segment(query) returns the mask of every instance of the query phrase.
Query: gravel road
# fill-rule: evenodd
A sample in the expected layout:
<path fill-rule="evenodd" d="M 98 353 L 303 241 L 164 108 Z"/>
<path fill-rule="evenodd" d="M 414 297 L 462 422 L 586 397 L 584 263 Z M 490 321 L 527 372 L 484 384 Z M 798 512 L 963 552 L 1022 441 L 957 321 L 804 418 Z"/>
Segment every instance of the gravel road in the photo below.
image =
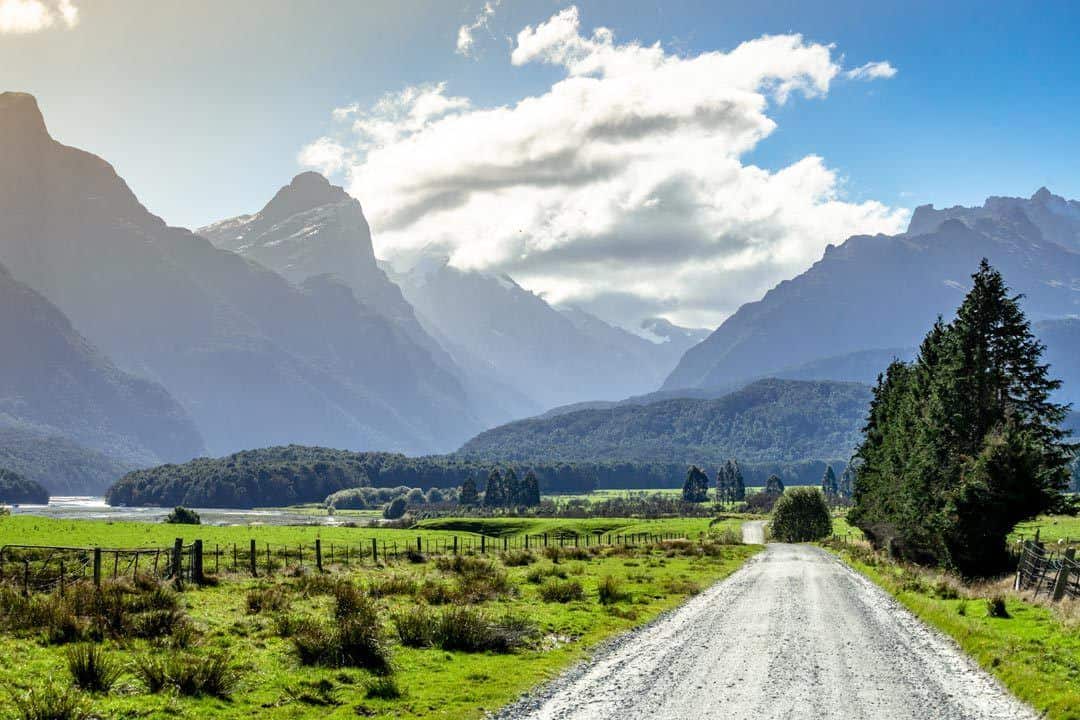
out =
<path fill-rule="evenodd" d="M 1033 720 L 1038 716 L 1007 693 L 948 640 L 922 624 L 884 592 L 821 549 L 812 546 L 773 544 L 733 575 L 647 627 L 612 642 L 590 660 L 495 716 L 501 720 L 698 720 L 703 718 L 761 720 L 780 719 L 907 720 Z"/>

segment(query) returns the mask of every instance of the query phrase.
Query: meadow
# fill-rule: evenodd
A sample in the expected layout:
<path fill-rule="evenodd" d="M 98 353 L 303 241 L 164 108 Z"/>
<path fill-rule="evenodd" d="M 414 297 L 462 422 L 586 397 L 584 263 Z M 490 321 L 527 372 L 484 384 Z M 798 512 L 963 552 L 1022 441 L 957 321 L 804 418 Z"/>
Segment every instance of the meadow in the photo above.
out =
<path fill-rule="evenodd" d="M 180 592 L 146 582 L 108 581 L 99 597 L 116 599 L 95 610 L 101 601 L 22 599 L 18 592 L 0 593 L 0 651 L 7 660 L 0 668 L 0 682 L 30 708 L 25 713 L 13 705 L 14 717 L 29 717 L 56 702 L 69 701 L 72 711 L 60 717 L 333 717 L 478 718 L 566 668 L 603 639 L 645 623 L 735 570 L 761 547 L 735 545 L 729 533 L 636 547 L 565 548 L 433 558 L 414 553 L 409 559 L 323 573 L 297 569 L 258 579 L 226 575 L 201 588 L 188 584 Z M 54 542 L 144 543 L 170 539 L 177 527 L 129 528 L 123 523 L 69 527 L 20 518 L 0 519 L 0 536 L 6 541 L 45 537 Z M 71 690 L 73 667 L 86 669 L 71 657 L 86 640 L 103 652 L 109 688 L 101 692 Z M 188 528 L 216 541 L 229 542 L 251 528 Z M 271 541 L 298 542 L 311 528 L 256 528 L 274 533 Z M 381 534 L 405 531 L 318 527 L 319 532 Z M 423 529 L 407 531 L 408 535 L 449 532 Z"/>

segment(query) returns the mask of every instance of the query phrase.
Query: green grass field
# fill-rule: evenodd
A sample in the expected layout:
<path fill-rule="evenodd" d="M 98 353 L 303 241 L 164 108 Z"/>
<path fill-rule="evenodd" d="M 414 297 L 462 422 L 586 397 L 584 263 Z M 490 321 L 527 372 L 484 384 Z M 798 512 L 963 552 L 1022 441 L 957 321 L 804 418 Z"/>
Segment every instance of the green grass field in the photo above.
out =
<path fill-rule="evenodd" d="M 95 695 L 82 693 L 90 711 L 96 717 L 136 717 L 217 718 L 440 718 L 467 720 L 484 716 L 583 657 L 589 648 L 609 636 L 633 628 L 682 603 L 690 595 L 733 572 L 760 547 L 721 546 L 715 555 L 689 556 L 676 552 L 607 549 L 580 559 L 563 558 L 558 565 L 542 557 L 528 567 L 510 567 L 495 559 L 496 567 L 507 575 L 512 592 L 479 605 L 496 617 L 511 612 L 536 623 L 540 637 L 525 648 L 509 654 L 454 652 L 392 645 L 395 683 L 403 695 L 395 699 L 373 698 L 366 688 L 375 677 L 363 669 L 302 666 L 291 642 L 278 629 L 283 618 L 332 618 L 331 597 L 297 591 L 297 581 L 277 576 L 268 581 L 225 577 L 219 586 L 183 591 L 179 599 L 198 631 L 193 653 L 228 650 L 243 674 L 230 699 L 150 693 L 128 668 L 139 658 L 165 650 L 150 640 L 107 640 L 102 644 L 109 656 L 125 670 L 111 693 Z M 17 696 L 31 688 L 53 688 L 70 683 L 62 645 L 49 644 L 39 637 L 15 637 L 9 632 L 0 635 L 0 684 Z M 394 580 L 397 584 L 454 583 L 453 575 L 429 562 L 418 564 L 404 562 L 353 572 L 345 577 L 366 586 Z M 527 580 L 527 575 L 538 568 L 560 572 L 583 587 L 583 597 L 565 604 L 543 601 L 539 586 Z M 269 582 L 290 588 L 291 610 L 251 614 L 246 603 L 246 592 Z M 391 613 L 423 602 L 409 594 L 384 594 L 377 600 L 386 633 L 392 633 Z M 628 595 L 609 606 L 598 601 L 601 579 L 611 577 Z M 112 541 L 144 537 L 130 529 L 110 528 Z M 72 537 L 83 541 L 101 540 L 90 526 Z M 3 530 L 8 538 L 16 531 L 9 526 Z"/>
<path fill-rule="evenodd" d="M 1021 537 L 1031 539 L 1038 528 L 1041 541 L 1056 542 L 1060 540 L 1069 540 L 1073 542 L 1080 542 L 1080 516 L 1041 516 L 1035 520 L 1018 524 L 1009 539 L 1014 541 Z"/>

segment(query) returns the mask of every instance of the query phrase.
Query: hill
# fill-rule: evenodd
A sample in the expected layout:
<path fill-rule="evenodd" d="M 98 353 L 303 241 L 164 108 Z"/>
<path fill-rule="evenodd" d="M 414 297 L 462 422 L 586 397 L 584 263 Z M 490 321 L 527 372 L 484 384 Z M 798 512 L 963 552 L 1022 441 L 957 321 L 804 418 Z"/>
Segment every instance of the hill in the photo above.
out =
<path fill-rule="evenodd" d="M 49 499 L 49 493 L 39 484 L 5 468 L 0 468 L 0 503 L 17 504 L 47 504 Z"/>
<path fill-rule="evenodd" d="M 101 495 L 122 476 L 134 469 L 137 465 L 82 446 L 63 436 L 51 435 L 21 427 L 0 427 L 0 467 L 7 468 L 45 487 L 51 495 Z"/>
<path fill-rule="evenodd" d="M 746 463 L 795 462 L 810 460 L 848 459 L 858 440 L 871 395 L 868 386 L 852 383 L 795 381 L 770 379 L 759 381 L 737 391 L 716 399 L 675 398 L 644 404 L 622 404 L 608 408 L 579 410 L 563 414 L 514 422 L 482 433 L 462 446 L 458 454 L 466 458 L 493 461 L 629 462 L 718 464 L 733 456 Z"/>

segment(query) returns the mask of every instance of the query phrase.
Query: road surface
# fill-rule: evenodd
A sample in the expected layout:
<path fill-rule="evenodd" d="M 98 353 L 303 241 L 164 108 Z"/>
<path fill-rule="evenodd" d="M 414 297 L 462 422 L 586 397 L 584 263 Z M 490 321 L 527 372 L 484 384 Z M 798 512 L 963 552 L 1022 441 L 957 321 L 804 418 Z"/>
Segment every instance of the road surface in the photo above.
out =
<path fill-rule="evenodd" d="M 881 590 L 824 551 L 813 546 L 773 544 L 737 572 L 644 629 L 615 640 L 586 663 L 496 715 L 501 720 L 777 720 L 806 719 L 821 720 L 1033 720 L 1039 716 L 1013 698 L 951 642 L 922 624 Z"/>

